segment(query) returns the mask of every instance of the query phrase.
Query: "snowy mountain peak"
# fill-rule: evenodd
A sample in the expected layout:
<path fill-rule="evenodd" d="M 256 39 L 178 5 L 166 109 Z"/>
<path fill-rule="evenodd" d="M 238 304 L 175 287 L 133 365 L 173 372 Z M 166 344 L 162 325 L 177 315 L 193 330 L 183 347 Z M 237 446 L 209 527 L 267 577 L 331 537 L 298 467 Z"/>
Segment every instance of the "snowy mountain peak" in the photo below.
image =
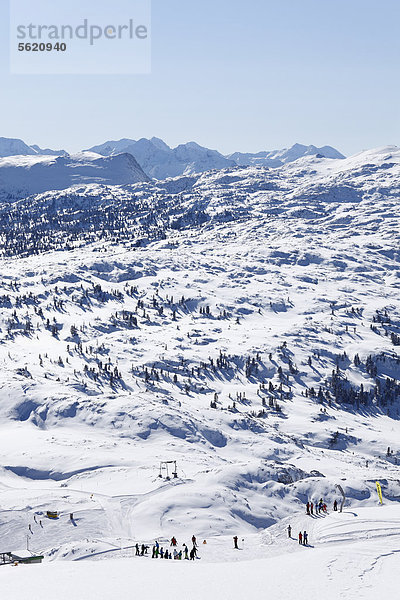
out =
<path fill-rule="evenodd" d="M 38 153 L 34 148 L 29 146 L 24 142 L 20 139 L 0 137 L 0 157 L 3 157 L 15 155 L 34 155 Z"/>
<path fill-rule="evenodd" d="M 63 150 L 59 150 L 43 149 L 36 145 L 29 146 L 24 142 L 20 139 L 0 137 L 0 157 L 3 157 L 19 155 L 67 155 L 67 152 Z"/>
<path fill-rule="evenodd" d="M 152 137 L 150 140 L 154 146 L 161 150 L 169 151 L 172 149 L 161 139 L 156 137 Z"/>
<path fill-rule="evenodd" d="M 104 155 L 114 155 L 120 152 L 126 152 L 132 154 L 145 172 L 152 178 L 161 179 L 187 174 L 234 166 L 234 162 L 216 151 L 201 146 L 194 142 L 179 145 L 175 148 L 170 148 L 162 139 L 154 137 L 150 139 L 142 138 L 136 141 L 127 139 L 116 142 L 109 141 L 89 149 Z"/>

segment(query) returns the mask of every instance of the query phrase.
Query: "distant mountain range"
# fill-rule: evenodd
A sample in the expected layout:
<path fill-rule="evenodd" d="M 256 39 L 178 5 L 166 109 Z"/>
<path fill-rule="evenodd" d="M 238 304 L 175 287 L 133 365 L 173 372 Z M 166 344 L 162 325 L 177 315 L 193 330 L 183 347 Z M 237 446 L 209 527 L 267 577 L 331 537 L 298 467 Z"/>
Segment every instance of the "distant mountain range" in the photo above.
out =
<path fill-rule="evenodd" d="M 256 165 L 271 167 L 278 167 L 289 162 L 292 162 L 304 156 L 319 156 L 334 159 L 343 159 L 346 157 L 330 145 L 319 148 L 313 145 L 307 146 L 300 144 L 294 144 L 290 149 L 276 150 L 270 152 L 246 153 L 236 152 L 227 156 L 227 158 L 233 160 L 236 164 L 241 166 Z"/>
<path fill-rule="evenodd" d="M 308 146 L 297 144 L 288 149 L 250 153 L 236 152 L 226 156 L 217 151 L 201 146 L 193 141 L 172 148 L 159 138 L 153 137 L 149 139 L 144 138 L 137 140 L 126 138 L 116 141 L 108 141 L 88 149 L 89 152 L 105 157 L 114 157 L 120 154 L 128 154 L 132 155 L 146 175 L 153 179 L 160 180 L 181 175 L 185 175 L 236 166 L 258 165 L 276 168 L 305 156 L 312 155 L 335 159 L 344 159 L 343 155 L 335 149 L 329 146 L 319 148 L 312 145 Z M 19 155 L 28 156 L 70 156 L 65 150 L 43 149 L 36 145 L 28 145 L 21 140 L 1 137 L 0 142 L 0 157 L 7 157 Z"/>
<path fill-rule="evenodd" d="M 203 147 L 194 142 L 180 145 L 175 148 L 171 148 L 160 139 L 154 137 L 150 139 L 143 138 L 137 141 L 128 139 L 116 141 L 108 141 L 101 145 L 92 147 L 88 150 L 106 156 L 112 156 L 124 151 L 133 155 L 146 173 L 152 178 L 160 180 L 185 174 L 190 174 L 208 171 L 214 169 L 220 169 L 235 166 L 236 162 L 225 157 L 217 151 Z"/>
<path fill-rule="evenodd" d="M 90 148 L 89 150 L 106 156 L 111 156 L 124 151 L 133 155 L 146 173 L 151 177 L 157 179 L 163 179 L 180 175 L 197 173 L 239 165 L 239 166 L 258 165 L 272 167 L 278 167 L 308 155 L 319 155 L 327 158 L 340 159 L 345 158 L 340 152 L 329 146 L 318 148 L 312 145 L 308 146 L 296 144 L 289 149 L 251 153 L 244 153 L 238 152 L 225 156 L 215 150 L 211 150 L 192 142 L 180 145 L 175 148 L 170 148 L 163 140 L 154 137 L 150 139 L 143 138 L 137 141 L 129 139 L 124 139 L 117 141 L 108 141 L 103 144 Z"/>

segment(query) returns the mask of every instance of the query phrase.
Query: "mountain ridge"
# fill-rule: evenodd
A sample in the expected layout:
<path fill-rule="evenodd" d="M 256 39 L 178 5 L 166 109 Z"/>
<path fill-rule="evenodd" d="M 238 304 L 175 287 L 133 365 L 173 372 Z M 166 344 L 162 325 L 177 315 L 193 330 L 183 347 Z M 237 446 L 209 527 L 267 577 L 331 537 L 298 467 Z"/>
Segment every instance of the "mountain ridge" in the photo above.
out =
<path fill-rule="evenodd" d="M 131 154 L 149 177 L 160 180 L 168 178 L 235 166 L 245 166 L 253 164 L 275 168 L 308 155 L 319 155 L 329 158 L 345 158 L 342 154 L 330 146 L 318 147 L 311 145 L 294 144 L 291 148 L 279 150 L 250 153 L 236 152 L 226 155 L 191 141 L 172 148 L 161 139 L 156 137 L 149 138 L 110 140 L 101 144 L 93 146 L 85 151 L 99 154 L 106 157 L 124 153 Z M 6 157 L 19 155 L 46 156 L 70 156 L 65 150 L 44 149 L 35 144 L 29 145 L 17 138 L 0 138 L 0 157 Z"/>

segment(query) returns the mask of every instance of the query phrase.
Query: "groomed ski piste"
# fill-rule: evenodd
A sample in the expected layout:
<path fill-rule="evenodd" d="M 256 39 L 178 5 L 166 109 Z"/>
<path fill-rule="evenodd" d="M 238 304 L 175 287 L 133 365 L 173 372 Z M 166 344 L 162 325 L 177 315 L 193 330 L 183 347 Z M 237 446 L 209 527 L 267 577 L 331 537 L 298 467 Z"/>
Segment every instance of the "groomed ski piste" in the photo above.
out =
<path fill-rule="evenodd" d="M 82 186 L 62 192 L 48 192 L 19 201 L 13 209 L 0 207 L 0 223 L 14 210 L 15 234 L 3 239 L 0 286 L 0 553 L 44 555 L 41 565 L 0 565 L 0 586 L 5 598 L 44 600 L 177 597 L 232 599 L 269 597 L 348 599 L 398 596 L 400 536 L 399 406 L 400 398 L 400 297 L 398 198 L 400 159 L 398 148 L 385 148 L 340 161 L 308 157 L 278 169 L 241 167 L 135 186 Z M 198 557 L 194 561 L 151 559 L 154 541 L 169 550 L 172 536 L 190 548 L 193 534 L 198 540 Z M 83 212 L 95 209 L 104 238 L 85 241 Z M 305 502 L 323 498 L 329 513 L 306 516 Z M 342 513 L 331 510 L 340 484 L 347 497 Z M 106 236 L 111 206 L 117 218 L 112 236 Z M 127 211 L 140 204 L 140 219 L 134 224 Z M 309 546 L 298 545 L 297 533 L 307 530 Z M 150 546 L 148 555 L 136 557 L 135 544 Z M 165 213 L 157 213 L 159 236 L 154 234 L 155 205 Z M 383 505 L 379 504 L 376 481 L 383 487 Z M 57 512 L 58 519 L 48 519 L 47 511 Z M 239 550 L 233 549 L 233 536 L 238 536 Z"/>

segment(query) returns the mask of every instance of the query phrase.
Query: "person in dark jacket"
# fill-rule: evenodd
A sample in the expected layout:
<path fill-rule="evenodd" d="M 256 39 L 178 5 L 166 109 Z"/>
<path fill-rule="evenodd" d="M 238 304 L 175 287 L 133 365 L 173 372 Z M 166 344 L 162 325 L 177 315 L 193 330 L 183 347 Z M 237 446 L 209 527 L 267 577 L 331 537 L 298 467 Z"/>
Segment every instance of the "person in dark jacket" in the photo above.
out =
<path fill-rule="evenodd" d="M 238 536 L 235 535 L 233 538 L 234 544 L 234 549 L 238 549 Z"/>

